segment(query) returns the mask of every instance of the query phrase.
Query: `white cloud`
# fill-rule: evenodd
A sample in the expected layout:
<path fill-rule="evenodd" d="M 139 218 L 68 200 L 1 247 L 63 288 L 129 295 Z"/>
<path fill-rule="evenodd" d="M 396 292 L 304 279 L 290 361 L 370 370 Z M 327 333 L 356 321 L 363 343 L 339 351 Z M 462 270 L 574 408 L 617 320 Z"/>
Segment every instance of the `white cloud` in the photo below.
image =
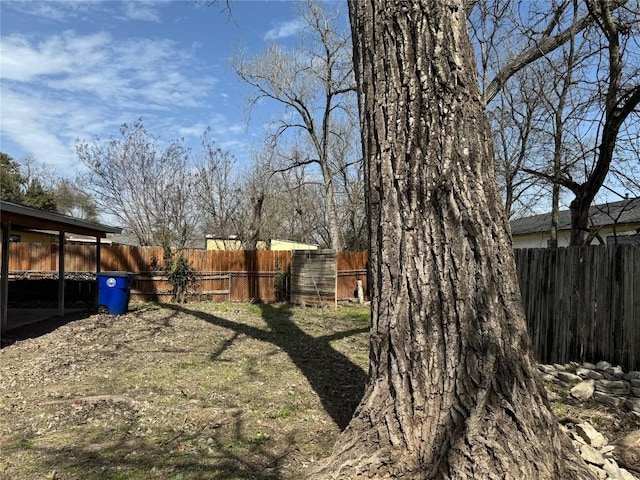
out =
<path fill-rule="evenodd" d="M 92 0 L 33 0 L 29 1 L 21 0 L 13 1 L 3 0 L 3 6 L 28 15 L 51 21 L 59 22 L 86 19 L 90 17 L 113 15 L 117 19 L 127 21 L 139 21 L 157 23 L 161 23 L 161 18 L 159 10 L 168 1 L 152 0 L 104 1 Z"/>
<path fill-rule="evenodd" d="M 71 30 L 60 34 L 42 38 L 13 35 L 2 37 L 0 47 L 0 79 L 2 83 L 2 93 L 0 130 L 2 135 L 42 161 L 63 168 L 70 168 L 75 162 L 74 142 L 78 138 L 108 137 L 116 132 L 120 124 L 132 121 L 139 117 L 152 117 L 155 112 L 204 107 L 216 80 L 206 75 L 198 75 L 192 65 L 197 61 L 170 40 L 129 39 L 117 42 L 108 34 L 79 35 Z"/>
<path fill-rule="evenodd" d="M 129 1 L 124 3 L 124 12 L 127 19 L 132 20 L 138 20 L 150 22 L 160 23 L 160 16 L 157 10 L 157 2 L 147 2 L 139 0 L 137 1 Z"/>
<path fill-rule="evenodd" d="M 267 41 L 272 41 L 293 36 L 303 30 L 305 25 L 301 19 L 295 19 L 290 21 L 279 23 L 275 27 L 268 30 L 263 39 Z"/>
<path fill-rule="evenodd" d="M 19 1 L 1 0 L 3 15 L 7 10 L 27 26 L 14 25 L 15 34 L 7 28 L 0 37 L 0 141 L 2 150 L 19 159 L 29 152 L 38 160 L 55 167 L 61 175 L 72 176 L 77 164 L 75 145 L 77 139 L 91 141 L 97 136 L 104 141 L 118 134 L 120 125 L 142 118 L 149 132 L 158 137 L 160 143 L 184 137 L 186 145 L 195 151 L 200 146 L 199 138 L 209 125 L 217 145 L 239 158 L 245 158 L 251 136 L 238 107 L 242 86 L 235 77 L 227 79 L 228 69 L 215 62 L 222 51 L 219 43 L 211 43 L 206 29 L 201 41 L 194 41 L 194 37 L 170 30 L 153 24 L 161 21 L 158 13 L 178 2 L 63 1 Z M 290 22 L 270 31 L 275 39 L 296 33 L 296 22 Z M 217 91 L 219 82 L 227 85 L 229 93 Z"/>
<path fill-rule="evenodd" d="M 100 2 L 90 1 L 66 0 L 46 1 L 26 1 L 22 0 L 12 1 L 2 0 L 3 8 L 10 8 L 16 11 L 33 16 L 53 21 L 60 21 L 77 18 L 82 18 L 96 10 L 101 9 L 102 5 Z"/>
<path fill-rule="evenodd" d="M 64 169 L 73 161 L 68 145 L 47 126 L 52 122 L 58 122 L 68 116 L 71 110 L 63 104 L 49 101 L 43 98 L 36 98 L 9 90 L 3 84 L 1 89 L 2 101 L 2 121 L 0 125 L 3 134 L 7 134 L 10 138 L 26 152 L 31 153 L 39 160 L 58 168 Z"/>
<path fill-rule="evenodd" d="M 21 35 L 13 35 L 0 38 L 0 77 L 4 80 L 13 80 L 25 82 L 34 80 L 43 75 L 58 75 L 71 73 L 79 55 L 86 52 L 75 52 L 73 46 L 68 44 L 67 38 L 68 34 L 53 37 L 40 41 Z M 87 43 L 94 43 L 95 39 L 87 37 Z"/>

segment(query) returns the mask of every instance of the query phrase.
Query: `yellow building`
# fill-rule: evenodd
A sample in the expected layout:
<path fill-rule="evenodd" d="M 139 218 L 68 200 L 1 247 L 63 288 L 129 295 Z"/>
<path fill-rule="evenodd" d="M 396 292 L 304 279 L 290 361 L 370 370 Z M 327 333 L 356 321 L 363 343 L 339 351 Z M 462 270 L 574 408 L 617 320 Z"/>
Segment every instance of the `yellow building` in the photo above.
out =
<path fill-rule="evenodd" d="M 47 231 L 27 230 L 18 230 L 10 229 L 9 234 L 9 241 L 12 243 L 41 243 L 45 244 L 50 243 L 58 243 L 59 239 L 58 234 Z"/>
<path fill-rule="evenodd" d="M 269 250 L 274 251 L 282 251 L 305 250 L 316 250 L 320 247 L 316 244 L 311 244 L 293 241 L 288 240 L 272 239 L 270 242 L 270 246 Z"/>
<path fill-rule="evenodd" d="M 316 250 L 320 247 L 316 244 L 312 244 L 294 241 L 277 239 L 272 239 L 267 241 L 263 240 L 258 241 L 256 246 L 258 250 L 285 251 L 302 250 Z M 223 251 L 242 251 L 242 242 L 236 236 L 231 236 L 226 238 L 216 237 L 209 235 L 206 238 L 206 250 Z"/>
<path fill-rule="evenodd" d="M 24 229 L 22 230 L 10 229 L 9 234 L 9 243 L 36 243 L 40 244 L 59 243 L 59 235 L 57 232 L 48 230 L 30 230 Z M 65 233 L 65 242 L 70 243 L 79 244 L 84 243 L 88 243 L 92 244 L 96 242 L 95 237 L 84 235 L 68 233 Z M 102 244 L 108 244 L 112 243 L 110 239 L 102 238 L 101 241 Z"/>

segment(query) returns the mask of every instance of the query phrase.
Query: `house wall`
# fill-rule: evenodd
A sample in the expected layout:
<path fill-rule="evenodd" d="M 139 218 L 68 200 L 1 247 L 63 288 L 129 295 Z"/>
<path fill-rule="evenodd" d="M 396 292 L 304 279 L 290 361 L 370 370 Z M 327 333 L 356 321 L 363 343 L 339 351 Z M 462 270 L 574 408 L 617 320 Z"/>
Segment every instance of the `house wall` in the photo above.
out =
<path fill-rule="evenodd" d="M 256 249 L 259 250 L 284 251 L 303 250 L 318 250 L 318 245 L 291 241 L 272 239 L 270 242 L 270 247 L 269 249 L 266 242 L 262 240 L 257 242 Z M 206 250 L 221 251 L 238 251 L 242 250 L 242 244 L 240 240 L 232 239 L 206 238 Z"/>
<path fill-rule="evenodd" d="M 58 243 L 58 235 L 42 232 L 25 231 L 21 231 L 9 230 L 10 237 L 19 238 L 19 242 L 24 243 Z M 15 240 L 11 240 L 12 242 Z"/>
<path fill-rule="evenodd" d="M 548 232 L 540 232 L 542 233 L 513 235 L 513 248 L 547 248 L 550 236 Z M 635 234 L 637 229 L 640 228 L 640 223 L 636 224 L 617 225 L 615 229 L 615 234 L 619 236 Z M 570 230 L 564 230 L 559 232 L 558 237 L 558 247 L 568 247 L 570 239 Z M 610 226 L 600 228 L 599 234 L 603 241 L 607 243 L 607 237 L 614 235 L 614 228 Z M 590 244 L 595 245 L 601 244 L 597 237 Z"/>
<path fill-rule="evenodd" d="M 206 250 L 217 251 L 238 251 L 242 250 L 242 244 L 240 240 L 234 239 L 206 238 Z"/>
<path fill-rule="evenodd" d="M 547 248 L 550 236 L 548 232 L 542 232 L 542 233 L 518 235 L 514 235 L 512 239 L 514 248 Z M 561 231 L 558 235 L 558 247 L 565 247 L 569 245 L 570 235 L 569 231 Z"/>
<path fill-rule="evenodd" d="M 282 251 L 305 250 L 318 250 L 318 245 L 297 242 L 282 240 L 272 239 L 270 251 Z"/>

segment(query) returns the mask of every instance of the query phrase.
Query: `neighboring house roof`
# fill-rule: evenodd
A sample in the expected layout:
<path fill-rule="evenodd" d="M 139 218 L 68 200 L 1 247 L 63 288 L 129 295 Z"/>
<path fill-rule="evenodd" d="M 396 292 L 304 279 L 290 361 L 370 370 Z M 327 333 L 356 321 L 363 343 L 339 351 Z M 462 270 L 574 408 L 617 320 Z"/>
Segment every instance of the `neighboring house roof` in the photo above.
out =
<path fill-rule="evenodd" d="M 590 224 L 596 227 L 600 227 L 610 225 L 635 224 L 636 223 L 640 224 L 640 197 L 615 202 L 592 206 L 590 209 Z M 550 231 L 551 223 L 551 213 L 541 214 L 517 219 L 510 222 L 512 235 L 521 235 L 546 232 Z M 571 226 L 570 210 L 563 210 L 559 212 L 559 230 L 569 230 Z"/>

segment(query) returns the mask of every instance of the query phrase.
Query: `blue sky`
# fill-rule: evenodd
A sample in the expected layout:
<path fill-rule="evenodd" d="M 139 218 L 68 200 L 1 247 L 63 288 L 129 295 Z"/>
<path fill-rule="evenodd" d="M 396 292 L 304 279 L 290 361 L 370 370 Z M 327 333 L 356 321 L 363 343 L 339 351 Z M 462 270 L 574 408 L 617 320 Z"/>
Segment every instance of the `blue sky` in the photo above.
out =
<path fill-rule="evenodd" d="M 229 66 L 229 56 L 241 46 L 256 54 L 273 41 L 293 45 L 302 26 L 293 2 L 277 0 L 236 0 L 232 2 L 232 19 L 223 11 L 224 1 L 208 7 L 195 0 L 150 1 L 26 0 L 0 0 L 0 150 L 19 160 L 31 154 L 40 162 L 52 166 L 61 177 L 72 177 L 77 163 L 75 148 L 76 139 L 91 140 L 96 136 L 103 140 L 119 135 L 119 126 L 142 118 L 147 130 L 164 142 L 183 137 L 188 146 L 198 148 L 200 135 L 209 127 L 216 145 L 228 151 L 242 162 L 246 160 L 251 149 L 258 148 L 264 136 L 262 125 L 279 111 L 267 105 L 253 113 L 248 122 L 245 105 L 247 89 Z"/>

